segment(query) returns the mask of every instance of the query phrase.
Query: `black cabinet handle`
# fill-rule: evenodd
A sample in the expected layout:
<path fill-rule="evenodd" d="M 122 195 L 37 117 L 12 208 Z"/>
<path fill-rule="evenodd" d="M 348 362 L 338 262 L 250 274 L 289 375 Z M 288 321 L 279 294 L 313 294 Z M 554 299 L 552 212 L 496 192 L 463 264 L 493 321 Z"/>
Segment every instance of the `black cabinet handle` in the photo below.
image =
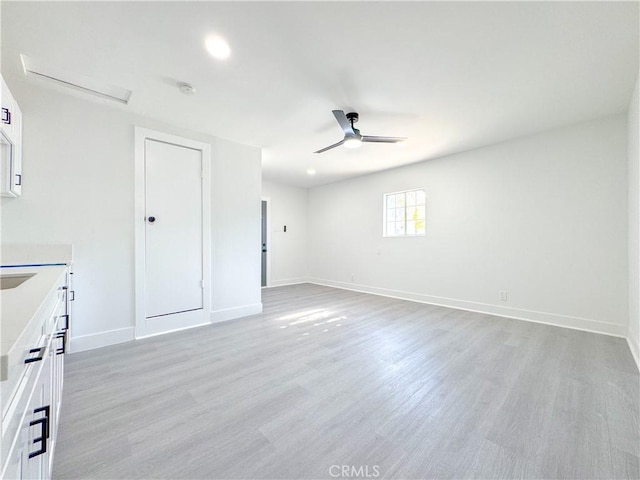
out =
<path fill-rule="evenodd" d="M 15 175 L 17 178 L 15 184 L 17 186 L 21 186 L 21 174 L 15 174 Z"/>
<path fill-rule="evenodd" d="M 44 417 L 46 420 L 45 430 L 46 434 L 46 438 L 49 438 L 50 430 L 50 406 L 48 405 L 43 407 L 42 407 L 35 409 L 34 409 L 33 413 L 36 414 L 42 412 L 46 413 Z"/>
<path fill-rule="evenodd" d="M 25 359 L 24 363 L 26 364 L 35 362 L 40 361 L 44 358 L 44 353 L 46 349 L 46 345 L 42 347 L 29 350 L 29 353 L 37 353 L 38 355 L 34 357 L 28 358 Z"/>
<path fill-rule="evenodd" d="M 34 426 L 40 424 L 41 428 L 41 432 L 40 437 L 34 438 L 33 443 L 35 444 L 40 442 L 41 446 L 38 450 L 29 453 L 29 458 L 33 458 L 42 454 L 46 453 L 46 428 L 47 418 L 41 418 L 30 422 L 30 426 Z"/>
<path fill-rule="evenodd" d="M 10 125 L 11 123 L 11 113 L 8 108 L 2 108 L 2 123 Z"/>
<path fill-rule="evenodd" d="M 67 331 L 69 328 L 69 314 L 65 314 L 65 315 L 58 316 L 58 318 L 63 318 L 65 319 L 65 323 L 64 327 L 61 328 L 61 331 Z"/>
<path fill-rule="evenodd" d="M 56 334 L 56 338 L 62 339 L 62 345 L 60 348 L 56 349 L 56 355 L 65 354 L 66 352 L 66 339 L 67 331 L 65 330 Z"/>
<path fill-rule="evenodd" d="M 49 435 L 49 406 L 39 409 L 35 409 L 33 413 L 37 413 L 40 411 L 46 411 L 46 416 L 44 417 L 30 422 L 30 426 L 40 425 L 41 429 L 40 436 L 33 439 L 33 444 L 40 443 L 40 449 L 29 453 L 29 458 L 33 458 L 42 454 L 46 453 L 47 449 L 47 439 Z"/>
<path fill-rule="evenodd" d="M 70 290 L 69 292 L 70 296 L 69 301 L 75 301 L 75 292 L 74 290 Z"/>
<path fill-rule="evenodd" d="M 154 223 L 156 220 L 155 216 L 149 216 L 148 219 L 147 219 L 149 223 Z"/>

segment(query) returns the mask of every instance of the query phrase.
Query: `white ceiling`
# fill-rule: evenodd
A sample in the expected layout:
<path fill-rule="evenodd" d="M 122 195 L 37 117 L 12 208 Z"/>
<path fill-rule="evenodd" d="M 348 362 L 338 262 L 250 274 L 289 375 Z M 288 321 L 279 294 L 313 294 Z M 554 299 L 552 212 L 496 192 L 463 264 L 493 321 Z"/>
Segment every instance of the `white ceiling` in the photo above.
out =
<path fill-rule="evenodd" d="M 19 53 L 56 67 L 81 73 L 134 91 L 129 105 L 123 108 L 176 125 L 263 148 L 264 177 L 306 187 L 444 155 L 625 110 L 638 72 L 638 2 L 349 2 L 280 3 L 276 2 L 156 2 L 58 3 L 2 2 L 2 71 L 14 76 L 21 71 Z M 366 144 L 356 151 L 339 148 L 320 155 L 311 152 L 342 139 L 342 134 L 330 110 L 359 111 L 362 134 L 411 137 L 406 146 Z M 232 57 L 223 63 L 210 57 L 204 47 L 204 38 L 213 32 L 224 36 L 232 48 Z M 194 97 L 183 96 L 175 86 L 177 81 L 191 82 L 198 91 Z M 310 166 L 319 172 L 312 178 L 305 173 Z"/>

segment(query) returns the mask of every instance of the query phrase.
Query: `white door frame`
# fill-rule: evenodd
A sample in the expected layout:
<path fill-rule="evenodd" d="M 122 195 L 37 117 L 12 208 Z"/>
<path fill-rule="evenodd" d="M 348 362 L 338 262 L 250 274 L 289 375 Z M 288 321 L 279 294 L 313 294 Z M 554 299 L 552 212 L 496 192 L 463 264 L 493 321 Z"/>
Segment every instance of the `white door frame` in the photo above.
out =
<path fill-rule="evenodd" d="M 169 332 L 167 331 L 157 332 L 149 331 L 146 325 L 145 298 L 145 187 L 145 141 L 149 139 L 175 145 L 202 151 L 202 244 L 203 248 L 202 257 L 203 264 L 202 269 L 204 281 L 203 290 L 203 314 L 201 323 L 180 328 L 178 330 L 211 323 L 210 313 L 211 309 L 211 148 L 209 144 L 169 134 L 135 126 L 134 130 L 135 140 L 135 176 L 134 217 L 135 258 L 135 338 L 141 338 Z M 174 195 L 180 195 L 180 192 L 170 192 Z"/>
<path fill-rule="evenodd" d="M 261 202 L 265 200 L 266 204 L 267 221 L 266 228 L 267 244 L 266 267 L 267 271 L 266 280 L 266 286 L 261 288 L 267 288 L 271 286 L 271 280 L 270 282 L 271 274 L 271 210 L 271 198 L 269 197 L 261 196 Z"/>

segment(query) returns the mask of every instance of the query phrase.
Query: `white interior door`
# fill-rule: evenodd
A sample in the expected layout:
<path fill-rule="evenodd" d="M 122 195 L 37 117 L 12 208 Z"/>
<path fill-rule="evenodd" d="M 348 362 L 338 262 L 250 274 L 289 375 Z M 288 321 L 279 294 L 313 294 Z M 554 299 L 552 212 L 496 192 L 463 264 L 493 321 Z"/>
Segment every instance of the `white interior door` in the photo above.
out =
<path fill-rule="evenodd" d="M 200 150 L 146 138 L 144 142 L 145 196 L 145 316 L 148 324 L 156 321 L 157 327 L 147 329 L 153 332 L 177 329 L 193 322 L 185 320 L 191 313 L 202 319 L 203 297 L 203 168 L 203 156 Z"/>

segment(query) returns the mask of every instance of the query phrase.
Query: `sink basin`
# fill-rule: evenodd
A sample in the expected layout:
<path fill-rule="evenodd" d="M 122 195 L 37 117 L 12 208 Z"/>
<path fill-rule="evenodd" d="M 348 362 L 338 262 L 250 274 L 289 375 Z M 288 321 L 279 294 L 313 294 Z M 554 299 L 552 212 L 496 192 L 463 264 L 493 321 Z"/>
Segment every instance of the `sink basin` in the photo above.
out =
<path fill-rule="evenodd" d="M 12 289 L 17 287 L 32 277 L 36 275 L 34 272 L 30 274 L 4 274 L 0 275 L 0 290 Z"/>

